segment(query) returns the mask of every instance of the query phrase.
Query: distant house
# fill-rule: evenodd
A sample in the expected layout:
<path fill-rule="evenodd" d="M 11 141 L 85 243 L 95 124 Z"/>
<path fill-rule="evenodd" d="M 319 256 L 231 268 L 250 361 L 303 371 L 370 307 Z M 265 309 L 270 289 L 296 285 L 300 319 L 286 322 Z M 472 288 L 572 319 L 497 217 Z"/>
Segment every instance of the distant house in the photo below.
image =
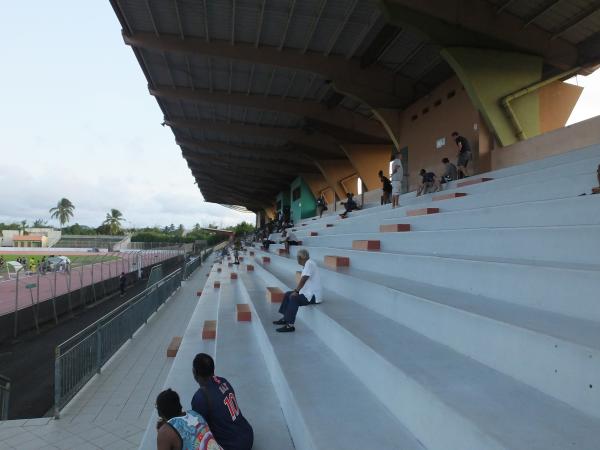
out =
<path fill-rule="evenodd" d="M 22 236 L 15 236 L 12 238 L 13 242 L 13 246 L 18 247 L 48 247 L 48 237 L 41 235 L 24 235 Z"/>

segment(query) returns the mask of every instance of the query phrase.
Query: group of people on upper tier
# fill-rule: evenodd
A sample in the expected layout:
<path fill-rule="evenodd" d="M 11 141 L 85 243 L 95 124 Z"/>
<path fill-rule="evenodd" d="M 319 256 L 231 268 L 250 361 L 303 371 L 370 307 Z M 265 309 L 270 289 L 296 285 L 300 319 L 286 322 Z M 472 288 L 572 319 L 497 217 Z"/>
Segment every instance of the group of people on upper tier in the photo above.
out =
<path fill-rule="evenodd" d="M 457 165 L 451 163 L 449 159 L 445 157 L 441 161 L 444 165 L 444 172 L 439 178 L 434 172 L 421 169 L 419 173 L 421 177 L 421 181 L 417 190 L 417 196 L 432 192 L 436 192 L 441 189 L 442 184 L 469 176 L 468 165 L 472 158 L 472 151 L 468 140 L 455 131 L 451 134 L 458 149 Z M 402 163 L 402 154 L 396 153 L 392 156 L 391 169 L 391 178 L 385 176 L 381 169 L 378 174 L 382 185 L 381 205 L 391 203 L 393 209 L 399 206 L 399 200 L 404 171 Z"/>

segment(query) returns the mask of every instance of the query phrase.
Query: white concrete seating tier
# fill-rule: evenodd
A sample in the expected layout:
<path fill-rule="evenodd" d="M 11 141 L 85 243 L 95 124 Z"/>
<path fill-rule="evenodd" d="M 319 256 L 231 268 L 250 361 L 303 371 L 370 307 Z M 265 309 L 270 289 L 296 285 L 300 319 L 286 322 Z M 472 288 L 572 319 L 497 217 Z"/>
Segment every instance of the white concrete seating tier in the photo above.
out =
<path fill-rule="evenodd" d="M 415 197 L 414 192 L 401 196 L 401 208 L 392 211 L 389 205 L 373 207 L 351 213 L 353 221 L 341 220 L 336 216 L 328 216 L 314 221 L 309 219 L 298 225 L 298 236 L 302 238 L 311 231 L 318 231 L 320 235 L 338 233 L 333 228 L 342 227 L 355 228 L 360 224 L 366 227 L 362 231 L 378 231 L 368 225 L 379 225 L 380 218 L 395 218 L 405 216 L 406 210 L 427 206 L 434 206 L 447 211 L 491 207 L 510 204 L 524 204 L 531 202 L 575 197 L 583 193 L 590 193 L 591 187 L 596 184 L 595 169 L 600 158 L 600 145 L 591 148 L 568 153 L 573 161 L 565 164 L 548 167 L 545 160 L 527 164 L 529 172 L 522 173 L 515 168 L 505 169 L 501 171 L 478 175 L 472 178 L 492 177 L 492 181 L 456 188 L 452 184 L 442 193 L 460 192 L 467 193 L 467 197 L 433 202 L 432 198 L 438 193 Z M 326 223 L 334 223 L 335 227 L 325 228 Z M 563 158 L 553 157 L 560 161 L 564 160 L 564 155 L 559 155 Z M 374 215 L 378 220 L 374 224 Z"/>
<path fill-rule="evenodd" d="M 214 266 L 198 301 L 198 305 L 191 318 L 171 370 L 164 385 L 165 389 L 169 387 L 178 392 L 184 409 L 189 409 L 192 396 L 199 387 L 192 376 L 192 362 L 195 355 L 201 352 L 210 354 L 215 360 L 217 375 L 222 376 L 229 380 L 236 391 L 236 396 L 242 412 L 252 425 L 255 433 L 255 441 L 254 448 L 269 450 L 292 450 L 293 445 L 260 348 L 255 334 L 250 323 L 236 321 L 236 303 L 246 303 L 240 300 L 238 281 L 230 279 L 230 273 L 237 269 L 228 269 L 226 262 Z M 154 450 L 156 446 L 156 434 L 155 425 L 157 417 L 155 412 L 148 425 L 145 435 L 139 448 L 145 450 Z M 202 339 L 203 324 L 207 320 L 217 320 L 217 339 Z M 216 289 L 212 286 L 215 281 L 220 281 L 220 288 Z M 176 335 L 180 330 L 173 330 Z M 217 273 L 219 267 L 223 270 Z"/>
<path fill-rule="evenodd" d="M 464 197 L 433 201 L 434 194 L 416 198 L 412 192 L 401 197 L 402 208 L 373 206 L 353 213 L 343 220 L 333 215 L 295 225 L 302 247 L 291 247 L 290 256 L 278 256 L 279 244 L 271 245 L 269 253 L 254 248 L 255 255 L 242 261 L 255 266 L 252 272 L 223 265 L 221 273 L 213 272 L 190 324 L 201 320 L 218 319 L 216 341 L 200 341 L 197 329 L 190 339 L 187 331 L 171 372 L 181 371 L 181 377 L 170 374 L 168 381 L 188 398 L 196 387 L 191 377 L 191 357 L 203 348 L 215 355 L 218 372 L 233 382 L 244 412 L 255 427 L 257 449 L 274 448 L 321 449 L 387 448 L 446 450 L 462 449 L 589 450 L 598 447 L 600 432 L 600 195 L 579 197 L 596 185 L 595 170 L 600 160 L 600 145 L 482 175 L 494 180 L 462 187 L 452 182 L 443 193 L 466 192 Z M 266 297 L 267 286 L 288 290 L 296 284 L 296 252 L 305 247 L 319 266 L 325 290 L 324 304 L 300 308 L 295 334 L 275 333 L 278 304 L 271 304 Z M 251 322 L 235 322 L 235 304 L 249 304 Z M 349 257 L 350 267 L 332 268 L 325 264 L 325 256 Z M 381 224 L 411 224 L 410 232 L 379 232 Z M 435 215 L 407 216 L 409 210 L 429 207 L 441 210 Z M 353 248 L 353 241 L 374 241 L 378 244 L 361 251 Z M 220 290 L 212 289 L 212 279 L 222 281 Z M 240 273 L 237 280 L 229 279 L 232 269 Z M 276 409 L 273 417 L 259 414 Z"/>
<path fill-rule="evenodd" d="M 381 299 L 383 289 L 376 291 L 373 284 L 362 288 L 348 278 L 335 280 L 332 276 L 335 272 L 322 269 L 324 285 L 334 290 L 325 290 L 325 302 L 318 306 L 301 309 L 297 334 L 306 328 L 313 332 L 344 361 L 348 370 L 354 373 L 426 447 L 434 449 L 475 448 L 537 449 L 592 448 L 600 436 L 599 419 L 570 407 L 564 403 L 479 361 L 471 354 L 464 354 L 454 348 L 456 340 L 451 335 L 458 332 L 459 337 L 484 351 L 493 352 L 500 340 L 509 338 L 509 333 L 495 328 L 491 321 L 481 320 L 477 331 L 490 327 L 490 341 L 483 335 L 474 340 L 472 336 L 460 331 L 459 327 L 473 329 L 475 323 L 426 308 L 426 299 L 420 299 L 422 313 L 419 317 L 419 305 L 407 305 L 396 297 L 376 307 L 372 299 Z M 267 279 L 277 275 L 282 287 L 294 285 L 292 263 L 276 256 L 267 268 L 257 268 L 257 274 Z M 418 332 L 426 327 L 438 334 L 429 336 Z M 457 328 L 445 324 L 456 320 Z M 337 292 L 342 283 L 349 287 Z M 271 275 L 263 273 L 268 269 Z"/>

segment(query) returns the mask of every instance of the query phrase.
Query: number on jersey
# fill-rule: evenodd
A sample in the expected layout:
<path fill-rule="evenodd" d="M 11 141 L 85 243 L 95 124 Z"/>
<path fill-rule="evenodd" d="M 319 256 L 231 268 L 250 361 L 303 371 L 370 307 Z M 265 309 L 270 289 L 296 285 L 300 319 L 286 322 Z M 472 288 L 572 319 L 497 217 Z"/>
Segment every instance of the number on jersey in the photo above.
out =
<path fill-rule="evenodd" d="M 228 409 L 232 419 L 232 421 L 235 421 L 238 416 L 239 416 L 240 412 L 234 393 L 230 393 L 229 395 L 225 397 L 224 402 Z"/>

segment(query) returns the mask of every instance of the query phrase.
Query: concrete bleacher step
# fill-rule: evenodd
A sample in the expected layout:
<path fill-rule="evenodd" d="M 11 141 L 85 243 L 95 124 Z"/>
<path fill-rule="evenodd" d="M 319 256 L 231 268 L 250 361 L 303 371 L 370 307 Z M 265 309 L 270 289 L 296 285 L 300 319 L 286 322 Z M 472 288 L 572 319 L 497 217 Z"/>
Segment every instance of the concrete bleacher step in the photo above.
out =
<path fill-rule="evenodd" d="M 321 277 L 324 285 L 342 295 L 432 339 L 445 344 L 460 352 L 591 414 L 600 417 L 600 391 L 593 389 L 595 381 L 591 374 L 600 373 L 600 328 L 597 322 L 563 316 L 451 289 L 350 268 L 340 272 L 321 267 Z M 277 275 L 286 274 L 291 284 L 295 266 L 291 260 L 279 258 L 267 270 Z"/>
<path fill-rule="evenodd" d="M 324 261 L 324 265 L 328 266 L 326 257 L 332 255 L 341 258 L 349 258 L 348 265 L 353 268 L 382 275 L 401 276 L 406 279 L 449 289 L 459 290 L 537 309 L 600 322 L 600 304 L 597 300 L 597 294 L 600 290 L 600 270 L 573 268 L 566 264 L 542 265 L 540 263 L 528 264 L 524 262 L 499 262 L 483 258 L 447 257 L 394 252 L 363 252 L 354 250 L 324 247 L 302 247 L 307 249 L 316 261 Z M 577 298 L 573 297 L 573 286 L 577 286 Z M 469 274 L 469 279 L 464 278 L 464 274 Z M 514 286 L 519 286 L 519 289 L 509 289 Z"/>
<path fill-rule="evenodd" d="M 324 303 L 318 307 L 302 310 L 301 326 L 311 327 L 361 380 L 378 379 L 377 385 L 366 383 L 382 401 L 387 401 L 396 416 L 429 448 L 484 448 L 543 449 L 584 448 L 588 448 L 600 434 L 599 421 L 486 366 L 354 302 L 349 298 L 326 291 Z M 280 272 L 275 265 L 268 269 L 272 272 Z M 285 281 L 290 284 L 289 276 Z"/>
<path fill-rule="evenodd" d="M 217 321 L 220 290 L 209 289 L 205 288 L 185 330 L 172 330 L 178 333 L 184 331 L 180 345 L 171 367 L 185 367 L 187 370 L 170 370 L 163 388 L 172 388 L 178 392 L 184 408 L 189 408 L 191 399 L 198 388 L 197 384 L 191 375 L 191 366 L 194 356 L 198 353 L 203 352 L 215 356 L 215 340 L 202 340 L 203 323 L 207 320 Z M 139 449 L 144 450 L 156 449 L 156 425 L 157 417 L 155 409 L 149 421 Z M 217 277 L 216 271 L 210 274 L 205 285 L 210 286 Z M 214 259 L 213 255 L 204 264 L 210 264 Z"/>
<path fill-rule="evenodd" d="M 399 208 L 378 208 L 368 216 L 352 217 L 333 228 L 319 229 L 321 236 L 343 233 L 348 230 L 370 232 L 377 232 L 381 224 L 396 223 L 411 224 L 416 229 L 422 229 L 430 224 L 435 224 L 434 229 L 521 226 L 581 224 L 599 224 L 597 211 L 600 207 L 600 199 L 594 196 L 586 196 L 580 197 L 575 194 L 565 195 L 563 193 L 551 192 L 539 186 L 534 190 L 527 190 L 517 194 L 505 191 L 492 192 L 436 202 L 442 211 L 438 214 L 413 217 L 406 216 L 406 211 L 414 209 L 414 205 L 405 205 Z M 474 219 L 482 219 L 485 224 L 471 223 L 471 215 L 475 215 Z M 557 210 L 565 211 L 564 214 L 556 215 Z M 298 237 L 306 238 L 303 233 Z M 494 218 L 492 213 L 497 213 Z"/>
<path fill-rule="evenodd" d="M 272 320 L 279 317 L 277 311 L 278 305 L 272 305 L 265 301 L 266 284 L 255 274 L 242 274 L 241 278 L 256 319 L 252 321 L 270 375 L 272 379 L 296 449 L 362 449 L 366 447 L 388 449 L 423 450 L 423 446 L 357 378 L 349 372 L 343 362 L 311 331 L 305 328 L 294 333 L 282 334 L 276 332 Z"/>
<path fill-rule="evenodd" d="M 226 378 L 235 390 L 237 402 L 242 412 L 253 428 L 254 432 L 254 448 L 264 450 L 292 450 L 294 446 L 273 385 L 253 327 L 250 322 L 238 322 L 236 305 L 240 303 L 249 307 L 245 300 L 237 283 L 233 285 L 224 285 L 221 292 L 218 314 L 219 334 L 216 344 L 215 362 L 217 375 Z"/>
<path fill-rule="evenodd" d="M 528 190 L 542 184 L 551 195 L 545 198 L 554 198 L 554 193 L 570 196 L 589 191 L 590 183 L 594 184 L 596 163 L 600 156 L 600 145 L 590 146 L 590 147 L 547 158 L 478 175 L 480 177 L 494 177 L 494 183 L 484 183 L 466 187 L 465 191 L 481 194 L 492 190 L 523 189 Z M 415 198 L 415 192 L 411 192 L 401 196 L 400 203 L 404 205 L 422 201 L 429 198 L 429 195 L 419 198 Z M 374 211 L 386 208 L 374 206 L 353 213 L 351 217 L 371 214 Z M 461 181 L 457 181 L 447 184 L 443 192 L 454 191 L 458 189 L 457 184 Z M 317 219 L 317 223 L 323 220 L 331 220 L 329 216 L 322 219 Z"/>
<path fill-rule="evenodd" d="M 540 449 L 589 448 L 600 436 L 600 421 L 574 409 L 510 377 L 500 373 L 375 312 L 353 302 L 353 299 L 326 291 L 323 305 L 301 309 L 299 326 L 310 328 L 342 359 L 350 370 L 408 427 L 427 448 L 436 449 L 460 448 L 487 449 L 499 448 L 516 449 Z M 268 268 L 271 273 L 278 274 L 285 283 L 290 284 L 289 273 L 282 277 L 280 266 L 274 264 Z"/>
<path fill-rule="evenodd" d="M 380 242 L 380 250 L 385 251 L 448 256 L 463 256 L 505 258 L 519 259 L 531 262 L 537 261 L 543 263 L 558 262 L 566 264 L 580 265 L 582 269 L 587 264 L 600 270 L 600 225 L 573 225 L 569 226 L 497 228 L 477 228 L 438 230 L 414 231 L 407 233 L 360 233 L 340 234 L 307 239 L 306 245 L 312 247 L 324 246 L 347 249 L 354 248 L 354 242 L 376 240 Z"/>

